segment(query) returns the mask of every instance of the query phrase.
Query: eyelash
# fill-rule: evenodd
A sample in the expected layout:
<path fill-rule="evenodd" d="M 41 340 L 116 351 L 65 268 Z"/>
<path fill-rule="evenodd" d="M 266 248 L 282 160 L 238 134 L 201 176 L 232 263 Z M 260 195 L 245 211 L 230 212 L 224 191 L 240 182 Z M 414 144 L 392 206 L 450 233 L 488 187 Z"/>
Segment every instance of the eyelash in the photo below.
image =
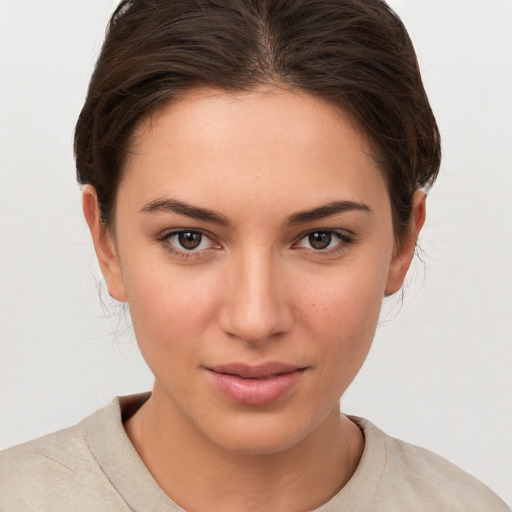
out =
<path fill-rule="evenodd" d="M 220 244 L 216 243 L 213 238 L 212 235 L 205 231 L 196 228 L 194 229 L 180 229 L 169 231 L 157 238 L 157 242 L 164 246 L 164 248 L 174 256 L 176 256 L 182 259 L 198 258 L 202 257 L 207 249 L 199 250 L 188 250 L 184 248 L 181 250 L 176 247 L 172 242 L 172 238 L 178 236 L 183 233 L 199 234 L 204 237 L 210 240 L 211 244 L 220 248 Z"/>
<path fill-rule="evenodd" d="M 355 242 L 354 236 L 349 234 L 345 231 L 330 229 L 315 229 L 300 235 L 292 245 L 292 249 L 301 251 L 304 250 L 321 257 L 328 256 L 332 256 L 344 251 Z M 178 229 L 167 232 L 157 238 L 158 243 L 164 246 L 167 251 L 181 259 L 200 258 L 205 256 L 204 252 L 210 249 L 196 250 L 178 249 L 171 241 L 173 237 L 176 237 L 183 233 L 199 234 L 203 237 L 209 239 L 214 250 L 221 248 L 221 245 L 215 241 L 211 234 L 205 231 L 196 228 L 194 229 Z M 312 234 L 329 234 L 338 240 L 336 247 L 324 249 L 314 249 L 301 247 L 297 245 Z"/>
<path fill-rule="evenodd" d="M 293 246 L 294 249 L 307 251 L 316 257 L 331 257 L 347 250 L 349 246 L 355 242 L 355 237 L 345 231 L 333 229 L 315 229 L 307 232 L 299 236 Z M 319 249 L 313 249 L 300 247 L 298 244 L 308 237 L 315 234 L 326 234 L 331 235 L 333 239 L 337 239 L 337 243 L 333 248 Z"/>

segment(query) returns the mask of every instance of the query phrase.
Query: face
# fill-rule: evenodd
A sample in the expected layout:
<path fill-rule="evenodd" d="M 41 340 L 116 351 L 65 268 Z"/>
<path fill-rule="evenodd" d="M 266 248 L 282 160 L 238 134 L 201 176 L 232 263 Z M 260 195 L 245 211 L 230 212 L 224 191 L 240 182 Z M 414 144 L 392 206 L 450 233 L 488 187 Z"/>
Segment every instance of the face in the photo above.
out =
<path fill-rule="evenodd" d="M 303 93 L 269 89 L 237 94 L 208 90 L 196 91 L 165 107 L 139 126 L 117 197 L 114 236 L 96 231 L 96 248 L 111 295 L 129 303 L 135 333 L 145 359 L 156 377 L 154 398 L 169 418 L 178 418 L 207 440 L 225 449 L 246 453 L 268 453 L 286 449 L 304 440 L 339 412 L 338 400 L 361 367 L 371 345 L 383 297 L 399 288 L 410 260 L 411 249 L 395 246 L 387 186 L 364 137 L 343 113 L 328 104 Z M 94 221 L 88 218 L 94 236 Z"/>

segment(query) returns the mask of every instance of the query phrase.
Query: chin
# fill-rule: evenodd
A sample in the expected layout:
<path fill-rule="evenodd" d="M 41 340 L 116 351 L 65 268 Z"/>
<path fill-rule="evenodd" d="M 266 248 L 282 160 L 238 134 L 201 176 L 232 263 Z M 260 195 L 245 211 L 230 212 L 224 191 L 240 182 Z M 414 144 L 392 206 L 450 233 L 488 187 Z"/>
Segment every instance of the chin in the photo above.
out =
<path fill-rule="evenodd" d="M 284 452 L 298 445 L 310 435 L 320 421 L 316 422 L 306 421 L 302 418 L 292 418 L 273 413 L 265 414 L 260 413 L 256 414 L 243 415 L 228 421 L 217 424 L 215 428 L 209 430 L 207 435 L 212 442 L 223 449 L 234 454 L 249 456 L 260 455 L 270 455 Z"/>
<path fill-rule="evenodd" d="M 289 433 L 281 433 L 283 434 L 273 433 L 269 434 L 264 432 L 260 432 L 253 435 L 246 433 L 239 436 L 233 435 L 226 439 L 210 439 L 226 451 L 237 455 L 250 456 L 260 456 L 271 455 L 285 452 L 298 444 L 303 437 L 297 436 L 290 437 Z"/>

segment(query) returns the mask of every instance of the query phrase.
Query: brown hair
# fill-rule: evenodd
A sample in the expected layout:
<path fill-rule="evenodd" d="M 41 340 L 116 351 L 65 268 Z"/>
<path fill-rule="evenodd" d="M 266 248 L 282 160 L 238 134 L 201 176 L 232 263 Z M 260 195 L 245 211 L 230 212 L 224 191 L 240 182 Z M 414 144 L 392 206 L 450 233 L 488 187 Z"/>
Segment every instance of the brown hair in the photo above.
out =
<path fill-rule="evenodd" d="M 413 192 L 420 186 L 433 183 L 437 175 L 441 156 L 439 132 L 423 86 L 413 45 L 399 17 L 382 0 L 123 0 L 110 19 L 106 37 L 91 80 L 85 104 L 78 119 L 75 135 L 75 150 L 78 182 L 92 184 L 98 195 L 103 222 L 108 226 L 112 222 L 117 190 L 122 176 L 124 159 L 137 123 L 159 106 L 196 87 L 206 86 L 232 91 L 244 91 L 263 84 L 277 84 L 300 89 L 327 100 L 350 114 L 369 137 L 387 180 L 393 213 L 395 235 L 400 239 L 406 233 L 410 218 Z"/>

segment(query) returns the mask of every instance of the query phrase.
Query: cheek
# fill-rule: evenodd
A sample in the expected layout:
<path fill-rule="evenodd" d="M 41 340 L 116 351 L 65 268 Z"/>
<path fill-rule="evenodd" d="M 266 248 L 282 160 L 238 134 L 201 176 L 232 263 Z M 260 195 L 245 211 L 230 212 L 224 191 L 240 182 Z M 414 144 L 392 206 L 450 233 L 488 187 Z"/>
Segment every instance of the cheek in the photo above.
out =
<path fill-rule="evenodd" d="M 332 368 L 351 379 L 359 369 L 368 353 L 374 336 L 383 300 L 386 278 L 385 266 L 349 266 L 323 280 L 325 284 L 318 286 L 318 282 L 310 283 L 304 296 L 302 308 L 304 323 L 316 340 L 314 349 L 318 350 L 322 346 L 322 358 L 327 367 Z"/>
<path fill-rule="evenodd" d="M 384 295 L 386 279 L 385 273 L 376 271 L 376 267 L 368 267 L 359 271 L 353 268 L 349 268 L 324 279 L 324 284 L 319 285 L 318 281 L 309 284 L 303 298 L 310 322 L 316 322 L 325 329 L 330 328 L 341 333 L 347 329 L 339 329 L 344 326 L 360 327 L 364 330 L 367 325 L 372 323 L 371 319 L 378 317 Z"/>
<path fill-rule="evenodd" d="M 167 265 L 142 266 L 136 264 L 124 271 L 127 296 L 134 329 L 139 345 L 146 359 L 152 357 L 165 359 L 172 356 L 181 347 L 190 348 L 192 342 L 197 340 L 211 322 L 215 314 L 215 287 L 211 277 L 197 272 L 191 274 L 191 269 L 185 270 Z M 172 351 L 168 350 L 172 345 Z"/>

